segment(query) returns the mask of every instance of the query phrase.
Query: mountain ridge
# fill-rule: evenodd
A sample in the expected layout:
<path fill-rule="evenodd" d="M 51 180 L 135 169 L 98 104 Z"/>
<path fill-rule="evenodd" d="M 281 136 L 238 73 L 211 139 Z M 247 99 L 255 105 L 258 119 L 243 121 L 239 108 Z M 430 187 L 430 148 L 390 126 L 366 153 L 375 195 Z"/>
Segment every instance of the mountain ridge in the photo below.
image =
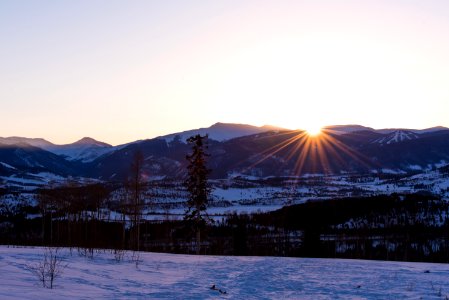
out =
<path fill-rule="evenodd" d="M 32 138 L 15 136 L 5 137 L 0 137 L 0 144 L 12 145 L 21 142 L 30 144 L 31 146 L 40 147 L 44 149 L 47 147 L 76 145 L 81 144 L 95 144 L 103 146 L 122 147 L 134 143 L 149 139 L 160 138 L 171 139 L 178 135 L 186 135 L 189 133 L 196 134 L 194 133 L 204 134 L 211 130 L 215 130 L 217 128 L 221 129 L 242 127 L 240 128 L 246 128 L 250 131 L 255 130 L 247 134 L 243 130 L 241 134 L 233 136 L 236 137 L 258 133 L 266 131 L 286 131 L 293 130 L 278 126 L 270 125 L 257 126 L 248 124 L 236 123 L 217 122 L 208 127 L 204 127 L 182 131 L 140 140 L 132 141 L 120 144 L 114 146 L 110 144 L 91 137 L 84 137 L 72 143 L 64 144 L 56 144 L 44 138 Z M 414 133 L 426 133 L 449 130 L 449 128 L 442 126 L 437 126 L 421 129 L 397 128 L 389 128 L 375 129 L 371 127 L 355 124 L 348 124 L 346 125 L 327 125 L 322 127 L 322 129 L 331 133 L 340 134 L 345 134 L 350 132 L 365 131 L 371 131 L 386 134 L 400 130 L 410 131 Z M 213 139 L 213 135 L 208 137 Z M 300 131 L 304 129 L 296 129 Z"/>
<path fill-rule="evenodd" d="M 225 178 L 239 174 L 259 177 L 274 176 L 300 176 L 308 173 L 323 174 L 346 172 L 367 173 L 380 170 L 389 170 L 389 172 L 414 172 L 431 168 L 449 163 L 449 129 L 440 127 L 418 133 L 404 129 L 383 133 L 368 127 L 357 125 L 340 125 L 330 129 L 326 127 L 322 133 L 323 141 L 318 149 L 317 138 L 308 139 L 302 130 L 289 130 L 277 127 L 265 126 L 260 127 L 242 124 L 217 123 L 208 128 L 202 128 L 150 139 L 136 141 L 118 146 L 113 146 L 86 137 L 74 143 L 65 145 L 57 145 L 50 151 L 22 143 L 11 145 L 0 145 L 0 175 L 19 174 L 30 172 L 51 172 L 63 176 L 80 176 L 104 180 L 122 180 L 128 176 L 130 163 L 135 152 L 142 152 L 144 159 L 144 170 L 146 178 L 161 178 L 165 177 L 178 178 L 184 176 L 186 164 L 185 157 L 191 148 L 181 139 L 192 133 L 206 134 L 210 129 L 222 139 L 216 141 L 213 136 L 209 139 L 210 165 L 213 178 Z M 227 136 L 222 133 L 227 130 L 231 130 Z M 314 146 L 307 149 L 307 145 Z"/>

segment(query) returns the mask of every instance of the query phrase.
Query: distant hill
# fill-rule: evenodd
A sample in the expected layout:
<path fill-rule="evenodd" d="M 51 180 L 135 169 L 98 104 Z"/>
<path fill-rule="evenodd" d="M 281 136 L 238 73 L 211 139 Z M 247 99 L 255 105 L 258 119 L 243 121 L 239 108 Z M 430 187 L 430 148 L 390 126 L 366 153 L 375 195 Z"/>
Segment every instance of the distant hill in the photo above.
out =
<path fill-rule="evenodd" d="M 28 145 L 45 149 L 48 147 L 56 146 L 54 144 L 42 138 L 36 138 L 16 137 L 9 137 L 3 138 L 5 137 L 0 137 L 0 144 L 6 145 L 23 144 L 28 144 Z"/>
<path fill-rule="evenodd" d="M 263 126 L 259 127 L 250 125 L 243 124 L 221 123 L 216 123 L 211 126 L 206 128 L 202 128 L 175 133 L 160 137 L 164 139 L 169 142 L 174 140 L 175 138 L 180 140 L 181 142 L 185 142 L 187 138 L 197 134 L 204 135 L 208 135 L 210 139 L 218 141 L 223 141 L 238 137 L 250 135 L 268 131 L 274 131 L 287 130 L 282 128 L 274 126 L 268 125 Z"/>
<path fill-rule="evenodd" d="M 345 134 L 360 131 L 374 131 L 376 130 L 372 128 L 359 125 L 334 125 L 330 126 L 326 126 L 322 129 L 330 133 L 339 134 Z"/>

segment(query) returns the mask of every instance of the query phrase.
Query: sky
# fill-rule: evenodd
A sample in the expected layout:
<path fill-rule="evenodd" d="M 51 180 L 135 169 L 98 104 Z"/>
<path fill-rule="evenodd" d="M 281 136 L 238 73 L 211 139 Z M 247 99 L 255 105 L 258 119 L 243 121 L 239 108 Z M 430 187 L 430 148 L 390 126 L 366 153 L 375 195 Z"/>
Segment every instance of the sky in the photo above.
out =
<path fill-rule="evenodd" d="M 87 136 L 116 145 L 132 141 L 211 125 L 217 122 L 240 123 L 260 126 L 268 124 L 294 129 L 306 129 L 318 126 L 345 124 L 357 124 L 378 128 L 426 128 L 440 125 L 449 127 L 449 2 L 432 0 L 338 1 L 333 0 L 287 1 L 240 0 L 236 1 L 140 1 L 90 0 L 66 1 L 0 0 L 0 136 L 41 137 L 59 144 L 70 143 Z"/>

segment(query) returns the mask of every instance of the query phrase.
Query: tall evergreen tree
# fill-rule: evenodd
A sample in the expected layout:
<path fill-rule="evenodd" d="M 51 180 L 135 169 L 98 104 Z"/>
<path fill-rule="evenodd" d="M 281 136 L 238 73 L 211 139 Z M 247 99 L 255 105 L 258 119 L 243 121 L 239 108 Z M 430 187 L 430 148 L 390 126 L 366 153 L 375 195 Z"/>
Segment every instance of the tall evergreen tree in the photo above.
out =
<path fill-rule="evenodd" d="M 198 134 L 187 139 L 188 144 L 192 146 L 192 153 L 186 156 L 188 163 L 187 169 L 188 173 L 185 183 L 189 196 L 187 204 L 188 206 L 185 215 L 185 220 L 191 223 L 196 234 L 196 251 L 198 255 L 200 253 L 201 237 L 201 230 L 208 224 L 212 222 L 206 211 L 209 199 L 212 189 L 208 182 L 208 174 L 212 171 L 207 168 L 206 159 L 209 156 L 206 152 L 208 135 L 202 136 Z"/>

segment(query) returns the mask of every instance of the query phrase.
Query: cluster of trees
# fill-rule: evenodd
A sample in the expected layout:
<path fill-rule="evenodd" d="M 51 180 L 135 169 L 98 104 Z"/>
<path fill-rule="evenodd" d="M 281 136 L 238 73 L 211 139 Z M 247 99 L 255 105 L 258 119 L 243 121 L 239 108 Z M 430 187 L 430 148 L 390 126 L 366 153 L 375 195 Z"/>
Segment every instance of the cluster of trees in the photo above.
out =
<path fill-rule="evenodd" d="M 99 228 L 102 221 L 107 221 L 107 217 L 104 213 L 103 209 L 106 205 L 109 193 L 105 186 L 98 184 L 83 186 L 74 186 L 62 187 L 51 189 L 43 189 L 38 192 L 38 206 L 41 216 L 41 232 L 42 244 L 47 245 L 66 245 L 70 246 L 75 245 L 90 248 L 94 248 L 93 241 L 99 241 L 103 239 L 103 234 L 98 231 L 102 230 Z"/>
<path fill-rule="evenodd" d="M 449 262 L 449 207 L 449 203 L 437 196 L 426 193 L 402 195 L 397 194 L 358 198 L 348 198 L 323 201 L 312 201 L 304 204 L 285 207 L 279 211 L 257 215 L 254 222 L 263 225 L 279 226 L 289 231 L 296 231 L 301 233 L 302 237 L 301 255 L 320 257 L 333 257 L 406 260 Z"/>
<path fill-rule="evenodd" d="M 358 198 L 348 198 L 319 201 L 312 201 L 302 204 L 285 207 L 277 211 L 253 214 L 231 214 L 204 229 L 205 240 L 202 244 L 202 253 L 225 255 L 262 255 L 328 257 L 444 262 L 449 262 L 449 218 L 449 203 L 429 194 L 411 194 L 409 195 L 388 195 Z M 188 241 L 184 239 L 186 235 L 181 223 L 172 222 L 158 224 L 161 232 L 165 232 L 147 243 L 150 250 L 180 253 L 194 253 Z M 163 227 L 172 228 L 164 231 Z"/>
<path fill-rule="evenodd" d="M 95 248 L 132 249 L 138 251 L 142 249 L 141 243 L 156 233 L 152 233 L 152 222 L 143 219 L 143 214 L 147 208 L 151 206 L 151 200 L 143 194 L 148 188 L 143 176 L 144 164 L 144 158 L 141 152 L 137 151 L 133 156 L 130 166 L 130 176 L 122 185 L 100 183 L 87 185 L 72 185 L 38 190 L 36 207 L 22 205 L 18 202 L 0 201 L 0 243 L 21 244 L 76 247 L 87 254 L 92 255 Z M 186 232 L 189 238 L 196 235 L 195 253 L 200 253 L 201 241 L 201 231 L 212 222 L 206 212 L 207 205 L 211 190 L 207 178 L 210 171 L 206 166 L 207 152 L 207 136 L 196 135 L 186 141 L 192 146 L 192 153 L 186 157 L 188 162 L 187 178 L 185 184 L 189 196 L 185 218 L 183 226 L 190 229 Z M 115 197 L 111 197 L 113 190 Z M 34 218 L 30 215 L 40 216 Z"/>

